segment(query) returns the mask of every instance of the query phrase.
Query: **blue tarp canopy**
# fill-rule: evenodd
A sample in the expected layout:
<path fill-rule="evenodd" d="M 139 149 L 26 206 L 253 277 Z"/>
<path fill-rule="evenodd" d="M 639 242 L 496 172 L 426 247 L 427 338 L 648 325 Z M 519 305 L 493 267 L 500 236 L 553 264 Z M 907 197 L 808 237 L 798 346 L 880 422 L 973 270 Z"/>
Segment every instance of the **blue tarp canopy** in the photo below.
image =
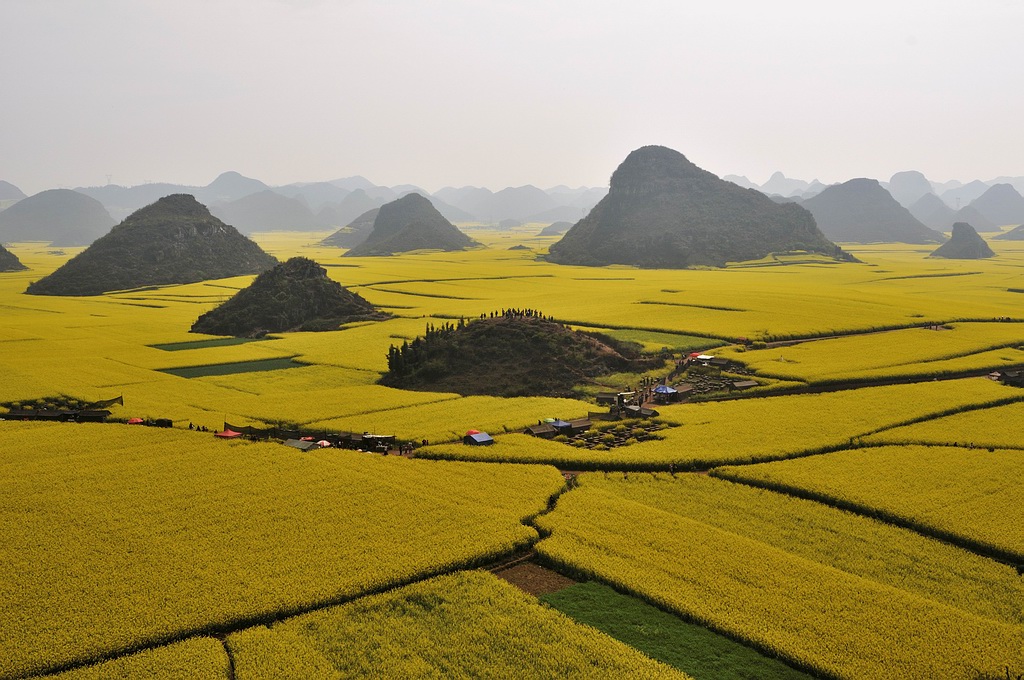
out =
<path fill-rule="evenodd" d="M 561 419 L 557 419 L 549 423 L 555 428 L 560 429 L 570 427 L 570 423 Z"/>
<path fill-rule="evenodd" d="M 677 393 L 677 390 L 669 386 L 665 385 L 659 385 L 654 388 L 654 392 L 658 394 L 672 394 Z"/>
<path fill-rule="evenodd" d="M 493 444 L 494 440 L 487 432 L 479 432 L 474 434 L 467 434 L 463 440 L 465 444 L 476 445 L 488 445 Z"/>

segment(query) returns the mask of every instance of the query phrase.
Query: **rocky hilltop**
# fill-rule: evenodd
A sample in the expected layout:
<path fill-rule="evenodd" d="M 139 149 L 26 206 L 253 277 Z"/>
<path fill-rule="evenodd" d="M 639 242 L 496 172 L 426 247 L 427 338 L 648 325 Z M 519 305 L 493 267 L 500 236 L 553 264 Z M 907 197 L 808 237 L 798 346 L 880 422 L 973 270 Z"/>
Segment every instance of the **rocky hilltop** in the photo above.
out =
<path fill-rule="evenodd" d="M 773 252 L 807 250 L 842 257 L 842 252 L 822 235 L 808 212 L 796 204 L 777 204 L 759 191 L 742 188 L 696 166 L 678 152 L 661 146 L 647 146 L 632 152 L 612 174 L 609 193 L 559 241 L 551 246 L 548 260 L 561 264 L 594 265 L 623 264 L 656 268 L 681 268 L 699 265 L 724 266 L 727 262 L 759 259 Z"/>
<path fill-rule="evenodd" d="M 191 332 L 215 335 L 231 335 L 243 337 L 258 337 L 270 332 L 336 330 L 341 324 L 354 321 L 384 319 L 389 315 L 377 311 L 374 306 L 359 295 L 348 290 L 328 277 L 326 269 L 310 259 L 295 257 L 259 275 L 250 285 L 216 308 L 202 315 L 191 328 Z"/>
<path fill-rule="evenodd" d="M 44 191 L 19 201 L 0 213 L 0 241 L 50 241 L 55 246 L 71 246 L 88 245 L 108 231 L 114 224 L 114 220 L 100 202 L 88 196 L 69 189 L 55 189 Z"/>
<path fill-rule="evenodd" d="M 353 248 L 363 243 L 373 230 L 374 223 L 379 212 L 379 208 L 374 208 L 365 212 L 350 223 L 321 241 L 319 245 L 334 247 Z"/>
<path fill-rule="evenodd" d="M 570 396 L 574 387 L 600 375 L 661 365 L 663 359 L 642 356 L 638 345 L 622 343 L 607 337 L 575 331 L 532 310 L 509 310 L 470 321 L 446 325 L 440 328 L 428 326 L 426 334 L 400 347 L 391 346 L 388 358 L 389 369 L 380 380 L 380 384 L 407 389 L 458 393 L 463 395 L 526 396 Z"/>
<path fill-rule="evenodd" d="M 21 263 L 19 259 L 12 253 L 1 245 L 0 246 L 0 272 L 9 272 L 26 270 L 28 268 Z"/>
<path fill-rule="evenodd" d="M 863 243 L 880 242 L 899 242 L 916 244 L 933 243 L 942 243 L 945 239 L 944 235 L 925 226 L 900 204 L 874 179 L 859 178 L 826 188 L 819 194 L 804 201 L 802 205 L 812 213 L 818 226 L 827 237 L 835 241 Z"/>
<path fill-rule="evenodd" d="M 439 213 L 428 199 L 417 193 L 410 193 L 401 198 L 381 206 L 375 219 L 372 231 L 363 242 L 345 254 L 345 256 L 378 256 L 423 249 L 457 251 L 478 244 L 460 231 Z"/>
<path fill-rule="evenodd" d="M 950 259 L 980 259 L 994 257 L 995 253 L 971 225 L 964 222 L 958 222 L 953 225 L 951 239 L 931 253 L 930 257 L 938 257 Z"/>
<path fill-rule="evenodd" d="M 174 194 L 136 211 L 85 250 L 48 276 L 30 285 L 26 293 L 46 295 L 97 295 L 105 292 L 145 286 L 179 284 L 244 275 L 257 274 L 272 267 L 277 261 L 256 244 L 216 218 L 190 194 Z"/>

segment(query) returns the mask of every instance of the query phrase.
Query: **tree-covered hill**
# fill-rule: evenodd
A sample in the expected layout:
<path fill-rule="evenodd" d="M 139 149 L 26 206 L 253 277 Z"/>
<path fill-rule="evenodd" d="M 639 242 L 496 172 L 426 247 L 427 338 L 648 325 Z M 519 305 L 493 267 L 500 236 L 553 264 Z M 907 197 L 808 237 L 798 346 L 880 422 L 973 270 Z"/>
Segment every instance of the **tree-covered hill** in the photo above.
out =
<path fill-rule="evenodd" d="M 660 360 L 642 355 L 638 346 L 620 342 L 604 336 L 575 331 L 532 310 L 508 310 L 467 322 L 427 328 L 426 334 L 399 347 L 391 346 L 388 357 L 389 371 L 380 379 L 381 384 L 405 389 L 450 392 L 466 395 L 523 396 L 570 396 L 575 386 L 588 382 L 597 376 L 659 364 Z"/>
<path fill-rule="evenodd" d="M 21 271 L 27 269 L 15 255 L 1 245 L 0 246 L 0 272 L 4 272 Z"/>
<path fill-rule="evenodd" d="M 0 241 L 50 241 L 55 246 L 88 245 L 108 231 L 114 224 L 114 220 L 100 202 L 79 192 L 67 189 L 54 189 L 44 191 L 19 201 L 0 213 Z"/>
<path fill-rule="evenodd" d="M 43 295 L 97 295 L 105 292 L 149 286 L 191 283 L 198 281 L 261 273 L 277 262 L 256 244 L 216 218 L 190 194 L 175 194 L 160 199 L 156 202 L 133 213 L 108 233 L 48 276 L 31 284 L 26 293 Z"/>
<path fill-rule="evenodd" d="M 804 250 L 842 257 L 842 252 L 822 235 L 810 214 L 798 205 L 776 203 L 758 191 L 742 188 L 696 166 L 676 151 L 660 146 L 647 146 L 632 152 L 615 171 L 611 178 L 609 193 L 559 241 L 551 246 L 548 259 L 556 263 L 594 266 L 621 264 L 659 268 L 681 268 L 701 265 L 724 266 L 727 262 L 759 259 L 773 252 Z"/>
<path fill-rule="evenodd" d="M 460 231 L 439 213 L 428 199 L 417 193 L 411 193 L 401 198 L 381 206 L 374 221 L 373 230 L 362 243 L 347 252 L 344 256 L 378 256 L 423 249 L 431 249 L 449 251 L 461 250 L 478 244 Z"/>
<path fill-rule="evenodd" d="M 257 337 L 270 332 L 336 330 L 341 324 L 355 321 L 384 319 L 390 315 L 377 311 L 372 304 L 328 277 L 325 269 L 309 258 L 295 257 L 261 274 L 246 288 L 218 307 L 200 316 L 190 330 L 197 333 L 246 337 Z"/>

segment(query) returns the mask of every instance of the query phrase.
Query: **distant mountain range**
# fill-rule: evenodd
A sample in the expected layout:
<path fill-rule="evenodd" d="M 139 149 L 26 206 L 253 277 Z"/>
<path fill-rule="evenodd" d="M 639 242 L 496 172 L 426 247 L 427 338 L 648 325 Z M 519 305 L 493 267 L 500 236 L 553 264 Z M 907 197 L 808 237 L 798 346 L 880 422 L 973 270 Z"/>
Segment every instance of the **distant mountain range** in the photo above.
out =
<path fill-rule="evenodd" d="M 444 218 L 453 222 L 498 224 L 503 221 L 551 223 L 561 220 L 578 221 L 607 193 L 607 189 L 584 187 L 573 189 L 562 185 L 546 191 L 534 186 L 510 187 L 496 192 L 480 187 L 444 188 L 432 195 L 415 185 L 379 186 L 360 176 L 317 182 L 301 182 L 275 187 L 232 171 L 223 173 L 205 187 L 165 183 L 152 183 L 128 187 L 113 185 L 77 188 L 73 191 L 97 201 L 110 215 L 109 224 L 95 238 L 116 222 L 167 195 L 190 194 L 217 216 L 243 233 L 277 230 L 326 230 L 344 227 L 364 213 L 412 193 L 417 193 L 427 198 Z M 25 199 L 25 195 L 14 185 L 0 181 L 0 210 Z"/>
<path fill-rule="evenodd" d="M 88 244 L 115 222 L 167 195 L 188 193 L 242 233 L 284 230 L 335 230 L 348 226 L 362 214 L 414 192 L 426 197 L 444 218 L 454 223 L 506 224 L 578 222 L 608 193 L 607 187 L 570 187 L 563 185 L 543 189 L 530 185 L 493 190 L 476 186 L 445 187 L 432 194 L 412 184 L 382 186 L 360 176 L 312 182 L 298 182 L 275 187 L 229 170 L 205 186 L 153 183 L 127 187 L 115 185 L 76 188 L 73 192 L 95 199 L 109 215 L 104 228 L 89 227 L 85 236 L 76 236 L 57 245 Z M 948 232 L 955 221 L 969 222 L 979 231 L 988 231 L 1007 224 L 1024 222 L 1024 176 L 1002 176 L 986 180 L 936 182 L 913 170 L 899 172 L 878 184 L 917 219 L 931 229 Z M 776 172 L 761 186 L 742 175 L 726 175 L 722 178 L 744 188 L 758 190 L 779 202 L 803 202 L 828 188 L 821 181 L 798 179 Z M 51 237 L 33 228 L 21 229 L 2 225 L 24 221 L 16 213 L 5 215 L 6 211 L 30 199 L 14 184 L 0 180 L 0 240 L 22 238 L 46 239 Z M 79 216 L 49 215 L 44 221 L 64 224 L 83 221 Z M 993 195 L 989 193 L 996 186 L 1003 187 Z M 972 205 L 974 210 L 958 213 Z"/>

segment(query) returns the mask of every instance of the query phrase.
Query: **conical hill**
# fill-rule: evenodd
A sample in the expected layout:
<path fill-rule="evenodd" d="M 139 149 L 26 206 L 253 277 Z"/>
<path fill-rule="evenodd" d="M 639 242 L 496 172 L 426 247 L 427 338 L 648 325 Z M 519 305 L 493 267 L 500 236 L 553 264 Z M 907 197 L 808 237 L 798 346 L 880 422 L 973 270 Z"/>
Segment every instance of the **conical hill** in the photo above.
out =
<path fill-rule="evenodd" d="M 452 251 L 462 250 L 478 244 L 460 231 L 437 211 L 428 199 L 417 193 L 410 193 L 396 200 L 381 206 L 374 222 L 373 230 L 362 243 L 345 254 L 345 256 L 376 256 L 425 249 Z"/>
<path fill-rule="evenodd" d="M 804 250 L 835 256 L 844 254 L 821 234 L 809 212 L 794 204 L 777 204 L 760 192 L 740 187 L 696 166 L 678 152 L 661 146 L 646 146 L 632 152 L 612 174 L 609 193 L 559 241 L 551 246 L 548 260 L 561 264 L 594 265 L 622 264 L 660 268 L 681 268 L 699 265 L 724 266 L 727 262 L 759 259 L 773 252 Z"/>
<path fill-rule="evenodd" d="M 0 246 L 0 272 L 6 272 L 21 271 L 27 269 L 15 255 L 1 245 Z"/>
<path fill-rule="evenodd" d="M 909 210 L 898 203 L 875 179 L 858 178 L 826 188 L 819 194 L 804 201 L 802 205 L 812 213 L 818 226 L 827 237 L 836 241 L 864 243 L 877 242 L 899 242 L 916 244 L 931 243 L 942 243 L 946 238 L 940 233 L 927 227 L 912 215 Z"/>
<path fill-rule="evenodd" d="M 956 222 L 952 228 L 952 235 L 949 241 L 941 246 L 932 253 L 930 257 L 938 257 L 950 259 L 981 259 L 995 256 L 994 252 L 970 224 L 963 222 Z"/>
<path fill-rule="evenodd" d="M 328 277 L 325 269 L 309 258 L 295 257 L 261 274 L 246 288 L 218 307 L 202 315 L 191 328 L 191 332 L 219 335 L 231 335 L 245 337 L 257 337 L 269 332 L 337 329 L 340 324 L 362 320 L 383 319 L 389 315 L 377 312 L 374 306 L 359 295 L 348 290 Z"/>
<path fill-rule="evenodd" d="M 273 266 L 277 261 L 256 244 L 216 218 L 190 194 L 175 194 L 163 198 L 133 213 L 85 250 L 48 276 L 30 285 L 26 293 L 46 295 L 97 295 L 105 292 L 157 285 L 185 284 L 199 281 L 260 273 Z"/>
<path fill-rule="evenodd" d="M 321 241 L 319 245 L 346 248 L 353 248 L 363 243 L 373 231 L 374 223 L 379 212 L 379 208 L 374 208 L 363 213 L 345 227 L 335 232 Z"/>

